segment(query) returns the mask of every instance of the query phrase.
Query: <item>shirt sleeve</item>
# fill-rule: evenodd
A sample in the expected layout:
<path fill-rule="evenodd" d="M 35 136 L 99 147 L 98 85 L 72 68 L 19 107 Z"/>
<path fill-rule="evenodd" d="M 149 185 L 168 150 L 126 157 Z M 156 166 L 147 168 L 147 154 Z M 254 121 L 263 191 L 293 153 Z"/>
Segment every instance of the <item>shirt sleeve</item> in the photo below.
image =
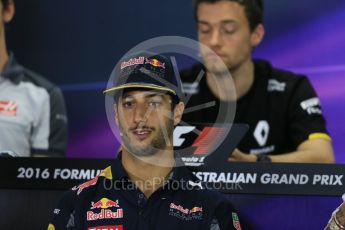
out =
<path fill-rule="evenodd" d="M 41 90 L 37 96 L 38 97 L 40 97 L 37 103 L 32 109 L 33 109 L 35 114 L 31 130 L 30 142 L 31 142 L 32 153 L 36 153 L 36 150 L 40 150 L 45 151 L 47 150 L 49 146 L 48 139 L 49 135 L 50 113 L 49 107 L 50 108 L 49 96 L 45 90 Z"/>
<path fill-rule="evenodd" d="M 226 199 L 218 205 L 215 211 L 215 214 L 210 227 L 210 230 L 231 230 L 229 229 L 236 230 L 241 230 L 241 226 L 239 218 L 237 213 L 231 203 Z"/>
<path fill-rule="evenodd" d="M 54 87 L 50 93 L 50 102 L 51 106 L 50 113 L 50 127 L 49 144 L 49 148 L 50 152 L 55 153 L 61 156 L 63 156 L 65 153 L 67 145 L 68 133 L 68 125 L 66 109 L 65 103 L 62 92 L 58 87 Z"/>
<path fill-rule="evenodd" d="M 315 91 L 309 81 L 306 77 L 301 77 L 301 78 L 296 85 L 292 93 L 291 98 L 288 109 L 289 113 L 289 127 L 290 137 L 296 149 L 303 141 L 310 139 L 321 138 L 330 140 L 329 134 L 326 129 L 326 122 L 324 117 L 322 111 L 320 100 L 317 95 Z"/>
<path fill-rule="evenodd" d="M 70 230 L 75 229 L 74 215 L 75 215 L 74 207 L 75 199 L 75 193 L 71 191 L 68 191 L 64 193 L 64 194 L 53 211 L 52 216 L 50 222 L 48 226 L 48 230 Z"/>
<path fill-rule="evenodd" d="M 48 134 L 45 134 L 47 141 L 47 147 L 44 148 L 40 145 L 32 144 L 32 153 L 48 155 L 49 156 L 64 156 L 66 150 L 67 144 L 68 133 L 66 109 L 64 99 L 61 90 L 57 87 L 53 87 L 49 92 L 49 98 L 47 102 L 42 109 L 39 123 L 36 129 L 38 134 L 43 132 L 41 130 L 47 130 Z M 39 138 L 37 143 L 43 143 Z M 37 134 L 33 137 L 36 138 Z"/>

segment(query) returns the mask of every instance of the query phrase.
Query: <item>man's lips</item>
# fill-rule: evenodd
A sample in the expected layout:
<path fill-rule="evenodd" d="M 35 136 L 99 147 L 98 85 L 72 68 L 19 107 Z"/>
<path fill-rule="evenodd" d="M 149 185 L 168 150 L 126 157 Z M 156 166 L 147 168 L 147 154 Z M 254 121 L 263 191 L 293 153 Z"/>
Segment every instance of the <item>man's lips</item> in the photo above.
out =
<path fill-rule="evenodd" d="M 134 129 L 136 130 L 132 130 L 132 133 L 135 137 L 137 139 L 140 141 L 144 140 L 149 137 L 149 136 L 152 132 L 152 129 Z"/>
<path fill-rule="evenodd" d="M 225 57 L 225 55 L 216 53 L 210 53 L 206 54 L 206 57 L 210 59 L 217 59 Z"/>

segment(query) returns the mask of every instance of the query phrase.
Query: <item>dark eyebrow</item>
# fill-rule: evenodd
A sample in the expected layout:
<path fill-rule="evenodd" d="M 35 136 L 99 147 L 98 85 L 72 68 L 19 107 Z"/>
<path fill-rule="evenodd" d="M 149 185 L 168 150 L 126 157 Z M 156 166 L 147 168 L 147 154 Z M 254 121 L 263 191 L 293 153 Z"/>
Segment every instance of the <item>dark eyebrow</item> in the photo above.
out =
<path fill-rule="evenodd" d="M 232 24 L 236 24 L 237 22 L 236 21 L 231 19 L 226 19 L 228 20 L 223 20 L 219 23 L 224 24 L 228 24 L 228 23 Z M 206 21 L 199 20 L 197 23 L 199 24 L 210 25 L 210 23 Z"/>
<path fill-rule="evenodd" d="M 128 92 L 126 92 L 122 95 L 121 95 L 120 99 L 121 97 L 122 100 L 128 98 L 128 97 L 132 97 L 131 94 L 130 96 Z"/>
<path fill-rule="evenodd" d="M 166 93 L 160 92 L 148 92 L 145 96 L 145 98 L 151 98 L 157 96 L 165 97 L 163 96 L 166 95 Z M 123 94 L 121 98 L 123 99 L 121 100 L 128 98 L 132 99 L 134 98 L 133 96 L 128 93 L 130 92 L 127 92 Z"/>
<path fill-rule="evenodd" d="M 148 93 L 145 97 L 147 98 L 151 98 L 157 96 L 161 96 L 162 98 L 165 94 L 166 96 L 166 93 L 156 92 L 154 92 L 150 93 L 152 92 Z"/>

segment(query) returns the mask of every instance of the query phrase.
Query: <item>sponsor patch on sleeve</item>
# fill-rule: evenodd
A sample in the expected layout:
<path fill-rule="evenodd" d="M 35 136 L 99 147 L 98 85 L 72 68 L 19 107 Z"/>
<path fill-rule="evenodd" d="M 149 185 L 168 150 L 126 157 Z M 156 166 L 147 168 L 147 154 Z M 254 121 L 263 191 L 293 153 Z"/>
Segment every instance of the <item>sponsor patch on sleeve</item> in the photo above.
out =
<path fill-rule="evenodd" d="M 238 216 L 236 213 L 232 212 L 232 215 L 233 225 L 236 230 L 241 230 L 241 228 Z"/>
<path fill-rule="evenodd" d="M 314 97 L 301 102 L 300 105 L 302 109 L 306 111 L 309 115 L 314 114 L 322 114 L 322 112 L 320 106 L 320 102 L 319 98 L 315 97 Z"/>

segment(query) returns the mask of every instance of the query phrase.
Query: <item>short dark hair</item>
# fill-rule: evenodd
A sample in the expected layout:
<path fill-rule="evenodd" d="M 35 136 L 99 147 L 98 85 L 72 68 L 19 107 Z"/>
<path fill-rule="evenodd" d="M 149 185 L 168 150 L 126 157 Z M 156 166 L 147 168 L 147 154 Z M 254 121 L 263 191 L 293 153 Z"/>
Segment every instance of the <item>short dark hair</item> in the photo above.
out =
<path fill-rule="evenodd" d="M 10 2 L 10 0 L 1 0 L 3 7 L 3 9 L 6 9 Z"/>
<path fill-rule="evenodd" d="M 198 20 L 197 13 L 198 8 L 201 3 L 209 3 L 211 4 L 216 3 L 222 1 L 231 1 L 236 2 L 241 5 L 244 6 L 246 15 L 248 21 L 250 26 L 250 30 L 253 31 L 258 25 L 263 23 L 263 13 L 264 9 L 262 0 L 194 0 L 194 15 L 196 20 Z"/>

